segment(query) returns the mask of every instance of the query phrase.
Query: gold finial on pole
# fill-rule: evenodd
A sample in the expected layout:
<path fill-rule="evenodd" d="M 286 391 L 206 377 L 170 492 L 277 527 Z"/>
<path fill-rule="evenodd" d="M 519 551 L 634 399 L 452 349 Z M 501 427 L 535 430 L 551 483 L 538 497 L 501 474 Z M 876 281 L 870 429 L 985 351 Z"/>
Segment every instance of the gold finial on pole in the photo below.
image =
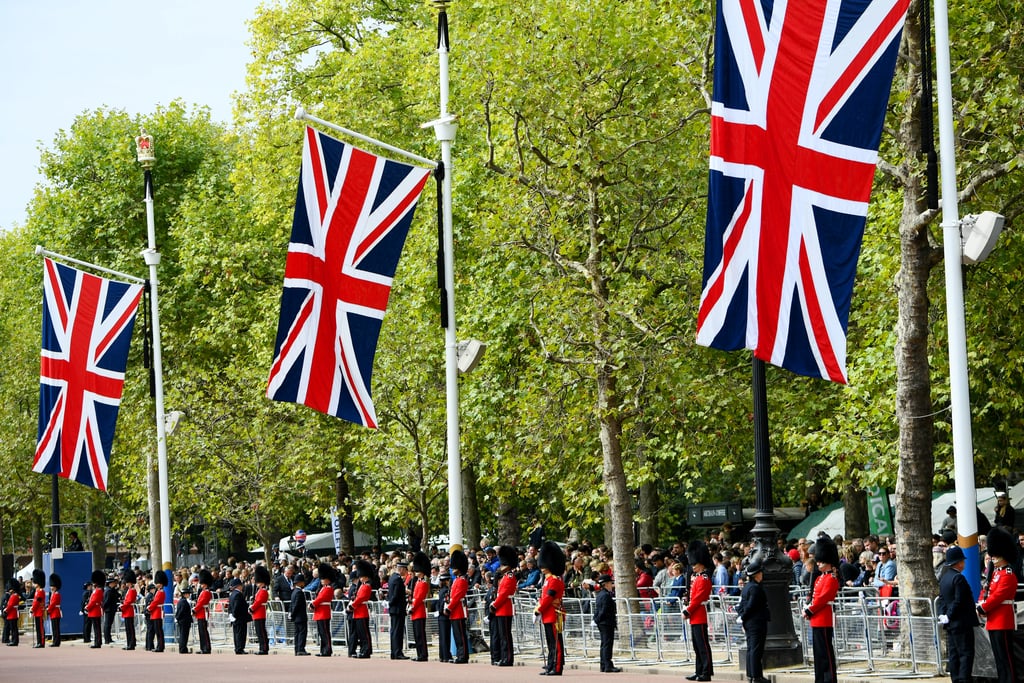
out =
<path fill-rule="evenodd" d="M 138 162 L 147 170 L 151 169 L 155 163 L 156 159 L 153 144 L 153 136 L 146 133 L 144 128 L 140 127 L 140 135 L 135 137 L 137 156 Z"/>

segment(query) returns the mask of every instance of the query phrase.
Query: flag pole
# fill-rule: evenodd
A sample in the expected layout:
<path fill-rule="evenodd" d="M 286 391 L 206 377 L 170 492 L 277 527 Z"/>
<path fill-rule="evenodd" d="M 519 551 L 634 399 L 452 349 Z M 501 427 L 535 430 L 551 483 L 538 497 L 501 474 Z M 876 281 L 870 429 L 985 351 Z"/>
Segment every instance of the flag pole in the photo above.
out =
<path fill-rule="evenodd" d="M 160 262 L 160 255 L 156 246 L 152 175 L 151 171 L 155 161 L 152 136 L 146 134 L 143 128 L 136 139 L 137 157 L 144 170 L 146 216 L 148 237 L 148 248 L 141 253 L 150 271 L 150 292 L 153 345 L 153 362 L 158 464 L 161 561 L 163 571 L 174 569 L 170 533 L 168 470 L 164 406 L 161 340 L 157 287 L 158 283 L 157 268 Z"/>
<path fill-rule="evenodd" d="M 437 48 L 439 60 L 440 114 L 437 120 L 423 124 L 423 127 L 433 127 L 441 148 L 441 157 L 444 174 L 442 180 L 442 229 L 444 294 L 442 298 L 442 319 L 446 319 L 445 334 L 448 474 L 449 490 L 449 543 L 451 547 L 463 545 L 462 481 L 459 424 L 459 401 L 453 253 L 452 182 L 451 148 L 456 134 L 455 116 L 448 112 L 449 84 L 448 55 L 450 46 L 446 8 L 450 0 L 433 0 L 433 4 L 438 10 L 438 27 Z"/>
<path fill-rule="evenodd" d="M 307 121 L 359 140 L 363 141 L 394 153 L 416 162 L 424 164 L 433 169 L 438 165 L 436 161 L 416 154 L 346 128 L 309 114 L 303 107 L 299 106 L 296 110 L 294 116 L 296 120 Z"/>
<path fill-rule="evenodd" d="M 950 388 L 954 465 L 955 494 L 958 512 L 958 540 L 966 558 L 964 574 L 976 599 L 980 592 L 980 571 L 977 518 L 977 498 L 973 457 L 973 444 L 968 377 L 964 297 L 961 266 L 962 254 L 953 125 L 947 0 L 934 0 L 934 13 L 937 99 L 939 125 L 941 200 L 950 376 Z"/>

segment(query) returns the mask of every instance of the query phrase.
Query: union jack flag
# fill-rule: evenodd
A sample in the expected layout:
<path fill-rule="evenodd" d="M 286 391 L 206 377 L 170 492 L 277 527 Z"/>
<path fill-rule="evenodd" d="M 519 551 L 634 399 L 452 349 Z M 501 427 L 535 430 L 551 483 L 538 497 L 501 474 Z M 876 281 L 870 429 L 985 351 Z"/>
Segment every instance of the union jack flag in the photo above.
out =
<path fill-rule="evenodd" d="M 291 240 L 286 261 L 280 320 L 267 392 L 270 399 L 304 404 L 318 411 L 375 429 L 377 423 L 371 395 L 371 378 L 374 355 L 394 275 L 418 199 L 431 171 L 375 156 L 307 127 Z"/>
<path fill-rule="evenodd" d="M 756 357 L 800 374 L 846 383 L 846 333 L 855 272 L 899 42 L 909 0 L 718 0 L 709 184 L 703 285 L 697 327 L 697 343 L 725 350 L 752 349 Z"/>
<path fill-rule="evenodd" d="M 38 441 L 32 470 L 41 473 L 56 474 L 90 487 L 106 490 L 109 462 L 135 318 L 143 288 L 139 285 L 108 280 L 44 258 L 44 287 L 42 331 L 40 406 Z"/>

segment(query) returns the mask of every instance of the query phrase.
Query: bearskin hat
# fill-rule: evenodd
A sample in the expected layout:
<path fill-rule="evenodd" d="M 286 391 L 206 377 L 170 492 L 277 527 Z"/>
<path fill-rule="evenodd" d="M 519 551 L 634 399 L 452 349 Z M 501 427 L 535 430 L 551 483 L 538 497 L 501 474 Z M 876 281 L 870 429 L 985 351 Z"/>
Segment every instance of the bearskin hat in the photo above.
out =
<path fill-rule="evenodd" d="M 356 568 L 356 576 L 359 578 L 372 578 L 376 572 L 372 564 L 365 560 L 357 560 L 355 564 Z"/>
<path fill-rule="evenodd" d="M 125 569 L 122 574 L 121 579 L 123 583 L 133 584 L 136 582 L 137 578 L 133 570 L 129 569 Z"/>
<path fill-rule="evenodd" d="M 7 588 L 8 591 L 19 591 L 21 587 L 20 582 L 15 578 L 8 579 Z"/>
<path fill-rule="evenodd" d="M 337 575 L 333 567 L 327 563 L 319 563 L 317 570 L 318 576 L 321 581 L 329 581 L 333 584 L 337 579 Z"/>
<path fill-rule="evenodd" d="M 518 564 L 518 552 L 513 546 L 503 545 L 498 548 L 497 553 L 499 560 L 500 566 L 509 567 L 516 567 Z"/>
<path fill-rule="evenodd" d="M 468 558 L 462 550 L 456 549 L 451 552 L 450 557 L 450 567 L 464 575 L 468 570 L 469 563 Z"/>
<path fill-rule="evenodd" d="M 51 590 L 60 590 L 62 586 L 62 580 L 59 574 L 55 573 L 51 573 L 50 578 L 49 576 Z"/>
<path fill-rule="evenodd" d="M 414 556 L 412 562 L 412 570 L 415 572 L 419 572 L 425 574 L 430 574 L 430 561 L 427 555 L 422 552 L 417 552 Z"/>
<path fill-rule="evenodd" d="M 255 583 L 267 586 L 271 583 L 271 579 L 269 571 L 264 565 L 255 565 L 253 573 Z"/>
<path fill-rule="evenodd" d="M 207 587 L 208 588 L 213 585 L 214 581 L 212 574 L 209 570 L 205 569 L 201 569 L 199 572 L 199 584 Z"/>
<path fill-rule="evenodd" d="M 106 582 L 106 576 L 104 572 L 100 570 L 94 570 L 91 575 L 91 583 L 95 586 L 104 586 Z"/>
<path fill-rule="evenodd" d="M 712 568 L 713 562 L 709 551 L 705 543 L 699 540 L 692 540 L 688 546 L 686 553 L 688 562 L 691 566 L 700 564 L 707 569 Z"/>
<path fill-rule="evenodd" d="M 825 534 L 821 534 L 810 549 L 810 553 L 813 555 L 815 562 L 823 563 L 827 563 L 837 568 L 840 563 L 838 549 L 834 541 Z"/>
<path fill-rule="evenodd" d="M 153 580 L 155 584 L 166 587 L 168 584 L 168 580 L 166 572 L 162 570 L 154 570 Z"/>
<path fill-rule="evenodd" d="M 46 576 L 44 571 L 40 569 L 34 569 L 32 573 L 32 579 L 33 583 L 37 586 L 42 586 L 45 584 Z"/>
<path fill-rule="evenodd" d="M 565 570 L 565 556 L 563 551 L 557 544 L 552 541 L 545 541 L 539 550 L 538 557 L 538 566 L 542 569 L 546 569 L 552 574 L 561 576 Z"/>
<path fill-rule="evenodd" d="M 1005 526 L 1000 525 L 992 528 L 987 535 L 987 552 L 989 556 L 998 557 L 1011 564 L 1015 563 L 1017 558 L 1017 544 L 1014 537 Z"/>

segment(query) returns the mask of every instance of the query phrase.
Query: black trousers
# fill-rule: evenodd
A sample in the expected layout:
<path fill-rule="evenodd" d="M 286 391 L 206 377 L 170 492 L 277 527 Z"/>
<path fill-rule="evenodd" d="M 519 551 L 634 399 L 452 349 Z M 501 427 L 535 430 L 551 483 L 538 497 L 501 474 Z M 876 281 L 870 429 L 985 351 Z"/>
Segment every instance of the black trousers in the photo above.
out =
<path fill-rule="evenodd" d="M 370 636 L 369 623 L 369 617 L 353 619 L 355 632 L 355 639 L 358 650 L 356 656 L 359 657 L 368 657 L 372 655 L 372 644 Z"/>
<path fill-rule="evenodd" d="M 93 619 L 85 615 L 83 618 L 83 642 L 87 644 L 91 642 L 93 630 L 93 624 L 92 626 Z"/>
<path fill-rule="evenodd" d="M 358 642 L 356 632 L 355 620 L 351 617 L 351 613 L 347 613 L 346 619 L 347 645 L 347 653 L 350 658 L 356 656 L 358 647 Z"/>
<path fill-rule="evenodd" d="M 153 621 L 146 618 L 145 621 L 146 625 L 145 648 L 148 652 L 154 649 L 155 635 L 155 629 Z"/>
<path fill-rule="evenodd" d="M 812 640 L 815 676 L 814 683 L 836 683 L 837 678 L 836 663 L 834 648 L 834 629 L 830 627 L 812 627 Z"/>
<path fill-rule="evenodd" d="M 513 616 L 496 616 L 492 618 L 491 624 L 494 628 L 497 635 L 498 655 L 497 660 L 499 664 L 509 666 L 514 665 L 514 646 L 512 630 L 513 620 Z"/>
<path fill-rule="evenodd" d="M 417 659 L 426 661 L 428 657 L 428 652 L 426 632 L 426 619 L 420 619 L 412 620 L 412 627 Z"/>
<path fill-rule="evenodd" d="M 232 624 L 232 628 L 234 651 L 237 654 L 245 653 L 247 638 L 247 621 L 240 619 L 236 619 Z"/>
<path fill-rule="evenodd" d="M 455 648 L 456 649 L 455 658 L 455 663 L 461 663 L 468 662 L 468 638 L 467 619 L 450 619 Z"/>
<path fill-rule="evenodd" d="M 391 658 L 395 659 L 404 656 L 405 640 L 406 615 L 404 613 L 390 615 L 389 633 L 390 639 Z"/>
<path fill-rule="evenodd" d="M 301 653 L 306 651 L 308 624 L 305 618 L 303 620 L 294 622 L 294 635 L 293 639 L 294 647 L 294 651 L 296 654 Z"/>
<path fill-rule="evenodd" d="M 329 656 L 333 654 L 330 627 L 330 619 L 315 620 L 320 646 L 320 654 L 323 656 Z M 351 633 L 348 641 L 352 642 Z"/>
<path fill-rule="evenodd" d="M 61 617 L 50 618 L 51 625 L 52 645 L 54 647 L 60 646 L 61 641 Z"/>
<path fill-rule="evenodd" d="M 713 666 L 708 627 L 706 623 L 702 624 L 691 624 L 691 640 L 694 651 L 695 661 L 695 673 L 697 676 L 709 678 L 713 675 Z"/>
<path fill-rule="evenodd" d="M 1014 630 L 989 630 L 988 633 L 993 652 L 994 661 L 999 683 L 1013 683 L 1017 682 L 1013 646 Z"/>
<path fill-rule="evenodd" d="M 191 628 L 191 622 L 177 622 L 178 630 L 178 649 L 179 653 L 188 653 L 188 641 Z"/>
<path fill-rule="evenodd" d="M 767 633 L 767 624 L 762 622 L 743 623 L 746 636 L 746 674 L 749 679 L 763 679 L 763 662 Z"/>
<path fill-rule="evenodd" d="M 254 629 L 258 646 L 258 652 L 263 653 L 269 653 L 269 639 L 265 619 L 253 619 Z"/>
<path fill-rule="evenodd" d="M 4 636 L 8 644 L 19 645 L 18 619 L 5 619 L 4 630 Z"/>
<path fill-rule="evenodd" d="M 92 647 L 101 647 L 102 645 L 101 635 L 102 621 L 102 617 L 96 617 L 91 619 L 91 623 L 93 630 L 93 636 L 92 638 L 93 642 Z"/>
<path fill-rule="evenodd" d="M 136 648 L 135 617 L 124 617 L 124 627 L 126 646 L 129 650 Z"/>
<path fill-rule="evenodd" d="M 612 657 L 614 644 L 616 625 L 614 624 L 602 624 L 598 625 L 598 629 L 600 637 L 600 672 L 609 672 L 614 666 Z"/>
<path fill-rule="evenodd" d="M 44 644 L 45 640 L 45 632 L 44 627 L 45 617 L 33 617 L 35 637 L 36 644 Z"/>
<path fill-rule="evenodd" d="M 155 641 L 154 647 L 154 651 L 159 652 L 164 651 L 165 645 L 164 625 L 162 616 L 157 619 L 150 620 L 153 629 Z"/>
<path fill-rule="evenodd" d="M 438 629 L 439 651 L 440 661 L 447 662 L 452 660 L 451 647 L 451 620 L 446 617 L 442 617 L 439 613 L 438 620 Z"/>
<path fill-rule="evenodd" d="M 197 619 L 197 629 L 200 649 L 200 653 L 207 654 L 211 653 L 212 649 L 211 644 L 208 621 L 207 619 Z"/>
<path fill-rule="evenodd" d="M 112 644 L 112 627 L 116 612 L 104 612 L 103 615 L 102 631 L 103 635 L 103 642 L 106 644 Z"/>
<path fill-rule="evenodd" d="M 973 665 L 975 655 L 974 634 L 974 629 L 969 627 L 965 629 L 947 630 L 948 671 L 953 683 L 970 683 L 972 675 Z"/>
<path fill-rule="evenodd" d="M 547 650 L 547 661 L 546 670 L 551 674 L 561 675 L 564 667 L 564 643 L 561 631 L 557 629 L 557 623 L 544 623 L 543 626 Z"/>

